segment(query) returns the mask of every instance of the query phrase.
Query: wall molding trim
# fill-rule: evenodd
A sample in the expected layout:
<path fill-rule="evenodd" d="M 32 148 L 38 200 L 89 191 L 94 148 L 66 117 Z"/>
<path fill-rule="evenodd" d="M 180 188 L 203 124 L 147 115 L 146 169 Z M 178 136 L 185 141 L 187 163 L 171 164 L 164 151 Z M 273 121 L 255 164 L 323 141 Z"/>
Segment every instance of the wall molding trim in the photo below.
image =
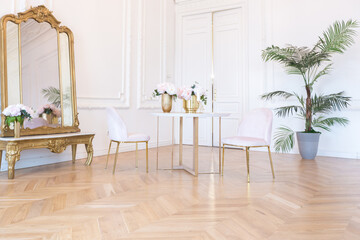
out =
<path fill-rule="evenodd" d="M 138 38 L 137 49 L 137 109 L 154 109 L 159 107 L 159 101 L 151 96 L 151 92 L 146 92 L 145 86 L 146 78 L 146 59 L 150 57 L 146 55 L 146 29 L 147 27 L 145 5 L 144 7 L 145 0 L 138 0 L 139 11 L 138 16 L 138 30 L 137 34 Z M 160 79 L 156 83 L 165 82 L 167 77 L 166 70 L 166 57 L 167 51 L 166 49 L 167 45 L 166 16 L 167 0 L 160 0 L 160 24 L 159 22 L 160 30 Z"/>
<path fill-rule="evenodd" d="M 98 96 L 94 97 L 90 96 L 77 96 L 79 110 L 80 109 L 92 109 L 105 108 L 110 106 L 117 108 L 130 108 L 130 76 L 131 46 L 131 0 L 123 0 L 122 15 L 122 28 L 123 30 L 121 34 L 122 43 L 121 48 L 123 53 L 122 58 L 121 67 L 122 65 L 122 71 L 119 75 L 121 80 L 121 87 L 119 90 L 119 96 L 117 97 Z"/>

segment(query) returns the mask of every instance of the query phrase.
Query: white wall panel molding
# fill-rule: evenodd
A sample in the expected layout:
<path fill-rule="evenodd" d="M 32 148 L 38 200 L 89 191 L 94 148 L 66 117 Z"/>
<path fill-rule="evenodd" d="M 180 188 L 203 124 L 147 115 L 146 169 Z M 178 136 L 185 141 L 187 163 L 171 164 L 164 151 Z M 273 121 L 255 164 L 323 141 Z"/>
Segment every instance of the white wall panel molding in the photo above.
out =
<path fill-rule="evenodd" d="M 88 96 L 84 95 L 78 96 L 78 109 L 96 109 L 109 107 L 109 106 L 117 108 L 130 108 L 130 70 L 131 38 L 131 0 L 122 0 L 122 11 L 121 15 L 122 17 L 121 22 L 122 26 L 121 39 L 121 52 L 123 53 L 121 56 L 121 68 L 119 74 L 115 77 L 121 81 L 120 88 L 118 91 L 118 96 Z"/>
<path fill-rule="evenodd" d="M 167 7 L 167 0 L 138 0 L 138 7 L 139 11 L 138 16 L 138 25 L 137 64 L 137 109 L 152 109 L 160 107 L 158 99 L 153 99 L 152 92 L 155 87 L 158 83 L 167 81 L 166 67 L 167 45 L 167 17 L 166 13 Z"/>
<path fill-rule="evenodd" d="M 12 0 L 14 8 L 13 9 L 13 13 L 22 12 L 26 10 L 30 9 L 30 7 L 35 7 L 39 5 L 45 5 L 48 9 L 52 10 L 53 4 L 53 0 Z"/>

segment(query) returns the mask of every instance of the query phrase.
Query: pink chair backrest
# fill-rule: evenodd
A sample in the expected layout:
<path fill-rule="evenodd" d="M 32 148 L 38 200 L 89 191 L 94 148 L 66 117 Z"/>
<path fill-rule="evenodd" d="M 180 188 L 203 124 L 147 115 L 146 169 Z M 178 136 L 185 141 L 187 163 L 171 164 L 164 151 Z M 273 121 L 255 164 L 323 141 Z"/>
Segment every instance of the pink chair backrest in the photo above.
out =
<path fill-rule="evenodd" d="M 125 140 L 127 137 L 128 136 L 126 126 L 125 124 L 119 115 L 113 107 L 108 107 L 107 110 L 107 118 L 108 126 L 109 136 L 111 140 L 120 141 Z"/>
<path fill-rule="evenodd" d="M 271 110 L 266 108 L 260 108 L 252 111 L 246 114 L 246 116 L 244 117 L 239 125 L 238 132 L 238 136 L 247 137 L 257 138 L 265 140 L 268 145 L 270 145 L 271 141 L 273 115 Z"/>

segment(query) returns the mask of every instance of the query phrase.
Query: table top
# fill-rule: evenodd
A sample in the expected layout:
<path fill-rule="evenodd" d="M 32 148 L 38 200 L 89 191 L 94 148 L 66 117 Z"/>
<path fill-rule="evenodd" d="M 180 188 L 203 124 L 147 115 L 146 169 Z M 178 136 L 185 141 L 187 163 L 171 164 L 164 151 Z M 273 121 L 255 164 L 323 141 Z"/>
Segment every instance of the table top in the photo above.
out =
<path fill-rule="evenodd" d="M 23 141 L 28 140 L 47 139 L 51 139 L 68 137 L 87 136 L 92 135 L 96 135 L 93 133 L 86 133 L 79 132 L 75 133 L 71 133 L 57 134 L 39 135 L 23 136 L 19 138 L 9 137 L 0 137 L 0 141 L 4 142 Z"/>
<path fill-rule="evenodd" d="M 151 114 L 155 116 L 168 117 L 205 117 L 227 117 L 231 115 L 230 113 L 213 113 L 209 112 L 199 113 L 194 113 L 176 112 L 172 112 L 168 113 L 162 112 L 156 112 Z"/>

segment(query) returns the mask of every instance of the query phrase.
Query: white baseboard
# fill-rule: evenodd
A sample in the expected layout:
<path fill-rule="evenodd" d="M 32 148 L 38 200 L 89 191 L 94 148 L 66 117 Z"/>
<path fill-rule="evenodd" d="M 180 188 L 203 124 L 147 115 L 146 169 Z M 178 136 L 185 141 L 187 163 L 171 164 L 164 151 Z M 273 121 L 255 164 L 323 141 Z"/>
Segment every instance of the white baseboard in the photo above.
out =
<path fill-rule="evenodd" d="M 21 157 L 21 159 L 15 164 L 15 169 L 19 169 L 50 164 L 68 161 L 72 161 L 71 151 L 69 147 L 65 152 L 60 154 L 56 154 L 48 152 L 48 150 L 44 151 L 38 151 L 32 155 L 28 153 Z M 120 144 L 119 152 L 124 152 L 133 151 L 137 148 L 135 144 Z M 94 148 L 94 156 L 102 156 L 108 154 L 108 148 Z M 77 150 L 77 159 L 82 159 L 87 157 L 87 154 L 83 146 L 79 146 Z M 8 167 L 7 161 L 5 159 L 5 153 L 3 153 L 1 168 L 1 171 L 7 171 Z M 159 142 L 159 146 L 167 146 L 172 144 L 171 140 L 164 140 Z M 116 150 L 116 143 L 112 143 L 111 153 L 113 154 Z M 156 148 L 156 142 L 149 142 L 149 148 Z M 145 144 L 139 144 L 138 147 L 139 150 L 146 149 Z"/>

